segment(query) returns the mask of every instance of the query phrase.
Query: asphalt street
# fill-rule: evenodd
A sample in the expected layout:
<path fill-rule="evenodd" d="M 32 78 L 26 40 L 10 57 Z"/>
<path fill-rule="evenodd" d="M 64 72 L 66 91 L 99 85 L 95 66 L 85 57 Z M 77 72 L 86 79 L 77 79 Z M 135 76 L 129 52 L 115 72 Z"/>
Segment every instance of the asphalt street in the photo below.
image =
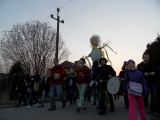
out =
<path fill-rule="evenodd" d="M 57 109 L 53 111 L 48 111 L 48 109 L 50 106 L 49 102 L 45 104 L 45 107 L 39 108 L 36 106 L 35 105 L 29 108 L 26 106 L 22 106 L 18 108 L 12 107 L 0 108 L 0 120 L 127 120 L 128 118 L 128 110 L 126 109 L 124 109 L 123 97 L 121 96 L 119 100 L 115 100 L 115 108 L 116 106 L 115 112 L 112 113 L 107 110 L 105 115 L 99 115 L 97 110 L 95 105 L 94 107 L 91 103 L 87 102 L 87 109 L 79 112 L 78 114 L 75 108 L 77 107 L 74 105 L 70 105 L 68 102 L 65 108 L 62 108 L 62 104 L 59 102 L 57 102 Z M 160 118 L 147 114 L 147 120 L 160 120 Z M 137 114 L 137 120 L 140 120 L 139 114 Z"/>

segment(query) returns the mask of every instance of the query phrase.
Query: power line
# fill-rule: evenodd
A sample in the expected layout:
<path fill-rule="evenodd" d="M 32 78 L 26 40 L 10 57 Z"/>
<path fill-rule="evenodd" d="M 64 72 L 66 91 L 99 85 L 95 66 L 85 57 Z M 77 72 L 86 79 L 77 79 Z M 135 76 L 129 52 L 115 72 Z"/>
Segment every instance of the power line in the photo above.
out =
<path fill-rule="evenodd" d="M 69 1 L 59 7 L 61 9 L 65 7 L 70 4 L 73 0 L 69 0 Z"/>
<path fill-rule="evenodd" d="M 58 2 L 57 4 L 57 8 L 61 9 L 65 7 L 70 4 L 73 0 L 69 0 L 69 1 L 65 3 L 59 7 L 58 6 Z M 50 15 L 47 16 L 47 17 L 42 20 L 43 21 L 44 21 L 49 18 L 50 18 Z M 54 15 L 58 12 L 56 11 L 50 14 Z"/>
<path fill-rule="evenodd" d="M 42 20 L 43 22 L 47 19 L 51 17 L 50 16 L 48 16 Z"/>
<path fill-rule="evenodd" d="M 69 1 L 65 3 L 59 7 L 58 4 L 57 2 L 57 8 L 61 9 L 65 7 L 70 4 L 73 0 L 69 0 Z M 58 12 L 56 10 L 54 13 L 51 14 L 54 15 Z"/>
<path fill-rule="evenodd" d="M 86 7 L 80 10 L 65 18 L 64 20 L 67 20 L 75 16 L 88 9 L 94 6 L 98 3 L 102 1 L 103 0 L 98 0 L 92 3 Z M 59 8 L 63 8 L 70 4 L 73 0 L 69 0 L 69 1 L 60 6 Z M 43 19 L 43 21 L 51 17 L 49 16 L 51 15 L 47 16 L 47 17 Z M 55 15 L 57 11 L 56 10 L 53 14 L 52 12 L 52 15 Z M 57 6 L 57 8 L 58 8 L 58 7 Z"/>
<path fill-rule="evenodd" d="M 76 12 L 68 17 L 67 16 L 64 20 L 71 18 L 79 14 L 87 9 L 91 8 L 92 7 L 101 1 L 103 0 L 97 0 L 97 1 L 93 3 L 82 9 Z"/>

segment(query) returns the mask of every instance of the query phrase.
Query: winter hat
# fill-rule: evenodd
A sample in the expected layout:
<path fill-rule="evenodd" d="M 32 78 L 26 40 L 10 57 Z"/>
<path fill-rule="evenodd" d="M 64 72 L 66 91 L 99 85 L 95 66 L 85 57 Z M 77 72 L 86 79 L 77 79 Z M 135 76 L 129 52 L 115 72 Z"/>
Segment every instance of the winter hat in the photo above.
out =
<path fill-rule="evenodd" d="M 101 61 L 104 60 L 107 64 L 108 60 L 105 58 L 101 58 L 99 61 L 100 66 L 101 65 Z"/>
<path fill-rule="evenodd" d="M 128 62 L 128 64 L 131 62 L 135 63 L 135 61 L 131 59 L 129 59 Z"/>

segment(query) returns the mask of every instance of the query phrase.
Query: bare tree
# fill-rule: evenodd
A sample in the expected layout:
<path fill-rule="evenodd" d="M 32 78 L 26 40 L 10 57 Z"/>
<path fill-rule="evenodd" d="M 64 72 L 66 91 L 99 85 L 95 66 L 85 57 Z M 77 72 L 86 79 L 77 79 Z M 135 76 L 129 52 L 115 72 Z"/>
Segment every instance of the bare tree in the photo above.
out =
<path fill-rule="evenodd" d="M 40 68 L 41 72 L 42 71 L 47 67 L 51 67 L 53 59 L 55 58 L 55 49 L 56 35 L 56 31 L 47 23 L 42 23 L 36 20 L 37 21 L 31 20 L 33 21 L 27 22 L 24 24 L 18 24 L 13 26 L 13 28 L 9 31 L 5 31 L 2 39 L 1 40 L 1 44 L 2 56 L 3 58 L 11 61 L 14 62 L 20 61 L 25 69 L 29 68 L 33 69 L 36 68 Z M 68 49 L 66 48 L 65 43 L 62 39 L 60 39 L 59 44 L 59 60 L 63 60 L 67 59 L 70 53 Z"/>

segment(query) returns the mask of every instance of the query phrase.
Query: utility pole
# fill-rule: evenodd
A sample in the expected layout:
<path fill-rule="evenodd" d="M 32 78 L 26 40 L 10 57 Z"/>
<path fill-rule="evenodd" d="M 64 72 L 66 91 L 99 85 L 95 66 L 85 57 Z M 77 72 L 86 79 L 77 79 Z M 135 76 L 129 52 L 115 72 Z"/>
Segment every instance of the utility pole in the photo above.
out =
<path fill-rule="evenodd" d="M 59 11 L 60 13 L 60 8 L 57 8 L 57 18 L 53 18 L 55 17 L 51 14 L 51 18 L 57 20 L 57 30 L 56 43 L 56 48 L 55 55 L 55 59 L 58 60 L 58 54 L 59 40 L 59 25 L 60 21 L 62 23 L 64 23 L 64 20 L 60 20 Z"/>

